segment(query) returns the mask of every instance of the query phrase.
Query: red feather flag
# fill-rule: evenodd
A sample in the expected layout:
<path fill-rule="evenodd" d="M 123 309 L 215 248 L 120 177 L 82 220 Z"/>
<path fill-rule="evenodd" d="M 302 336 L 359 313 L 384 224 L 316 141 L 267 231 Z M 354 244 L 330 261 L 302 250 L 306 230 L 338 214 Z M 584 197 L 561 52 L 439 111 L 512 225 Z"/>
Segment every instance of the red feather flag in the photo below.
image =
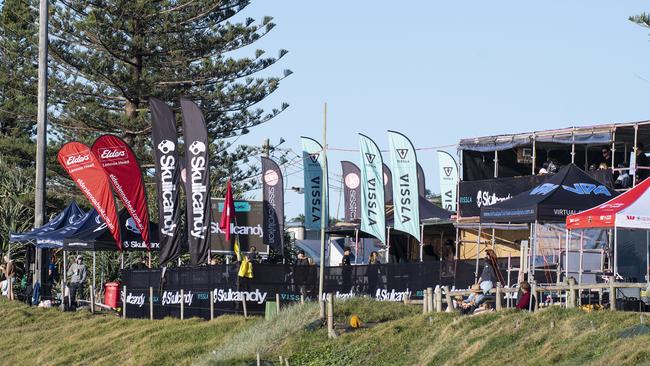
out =
<path fill-rule="evenodd" d="M 230 241 L 231 231 L 231 226 L 230 224 L 235 216 L 234 198 L 233 198 L 231 182 L 229 178 L 227 183 L 227 187 L 223 211 L 222 211 L 220 220 L 219 227 L 225 234 L 226 241 Z"/>

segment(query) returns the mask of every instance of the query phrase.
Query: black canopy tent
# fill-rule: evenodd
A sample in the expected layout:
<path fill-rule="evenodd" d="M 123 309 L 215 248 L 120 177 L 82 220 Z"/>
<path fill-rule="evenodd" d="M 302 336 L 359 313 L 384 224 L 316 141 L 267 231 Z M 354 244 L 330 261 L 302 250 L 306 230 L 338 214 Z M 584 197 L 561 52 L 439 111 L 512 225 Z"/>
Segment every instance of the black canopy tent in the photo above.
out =
<path fill-rule="evenodd" d="M 74 200 L 68 206 L 51 220 L 42 226 L 35 228 L 28 232 L 22 233 L 12 233 L 9 237 L 9 243 L 22 243 L 24 244 L 35 243 L 37 239 L 51 235 L 51 233 L 74 223 L 80 219 L 85 215 L 84 211 L 80 208 Z"/>
<path fill-rule="evenodd" d="M 528 265 L 527 259 L 529 255 L 526 248 L 522 248 L 522 267 L 527 267 L 530 277 L 537 251 L 537 235 L 536 228 L 539 223 L 553 223 L 564 224 L 568 215 L 574 214 L 601 204 L 616 196 L 617 192 L 596 180 L 573 164 L 565 165 L 558 173 L 552 175 L 535 187 L 511 198 L 491 206 L 485 206 L 481 208 L 480 223 L 519 224 L 523 223 L 530 224 L 531 253 L 530 257 L 533 261 L 533 265 Z"/>

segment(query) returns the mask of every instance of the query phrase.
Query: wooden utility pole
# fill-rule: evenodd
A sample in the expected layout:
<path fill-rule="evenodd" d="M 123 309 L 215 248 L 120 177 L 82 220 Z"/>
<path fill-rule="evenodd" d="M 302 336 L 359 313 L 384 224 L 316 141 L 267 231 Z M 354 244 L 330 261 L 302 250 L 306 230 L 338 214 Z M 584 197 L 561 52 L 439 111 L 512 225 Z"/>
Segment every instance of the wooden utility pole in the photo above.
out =
<path fill-rule="evenodd" d="M 327 146 L 327 102 L 324 106 L 323 141 L 323 149 L 322 153 L 324 164 L 323 168 L 322 191 L 322 195 L 323 199 L 321 209 L 322 216 L 321 217 L 320 248 L 319 284 L 318 301 L 320 302 L 324 301 L 323 297 L 324 283 L 325 250 L 326 239 L 325 236 L 325 230 L 329 220 L 329 214 L 328 210 L 329 206 L 328 201 L 328 177 Z M 323 318 L 325 314 L 321 311 L 320 317 Z"/>

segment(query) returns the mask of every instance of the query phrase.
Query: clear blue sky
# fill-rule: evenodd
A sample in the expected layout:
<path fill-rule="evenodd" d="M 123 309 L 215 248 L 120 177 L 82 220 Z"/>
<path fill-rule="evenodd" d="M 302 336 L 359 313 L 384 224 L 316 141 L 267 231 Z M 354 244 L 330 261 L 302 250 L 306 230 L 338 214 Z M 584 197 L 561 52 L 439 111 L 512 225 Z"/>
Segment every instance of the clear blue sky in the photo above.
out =
<path fill-rule="evenodd" d="M 280 48 L 288 48 L 289 54 L 273 71 L 279 74 L 284 67 L 295 71 L 262 106 L 273 106 L 285 101 L 291 104 L 290 108 L 266 126 L 256 128 L 239 142 L 258 144 L 267 136 L 276 142 L 281 136 L 288 141 L 283 145 L 300 152 L 299 136 L 306 135 L 321 139 L 323 101 L 328 103 L 329 146 L 339 148 L 357 148 L 357 131 L 374 138 L 381 148 L 387 148 L 386 130 L 395 129 L 409 136 L 417 148 L 454 144 L 461 138 L 602 123 L 650 119 L 650 31 L 628 22 L 628 16 L 650 10 L 650 3 L 639 1 L 413 1 L 408 6 L 378 1 L 267 1 L 257 0 L 242 14 L 259 19 L 263 15 L 273 15 L 278 27 L 256 45 L 274 54 Z M 420 151 L 418 157 L 426 172 L 427 188 L 438 193 L 437 161 L 434 151 Z M 330 171 L 340 176 L 340 160 L 358 161 L 358 153 L 330 153 Z M 302 196 L 287 192 L 287 218 L 303 212 Z M 288 186 L 302 186 L 302 174 L 291 174 Z M 332 190 L 331 213 L 336 214 L 338 193 Z"/>

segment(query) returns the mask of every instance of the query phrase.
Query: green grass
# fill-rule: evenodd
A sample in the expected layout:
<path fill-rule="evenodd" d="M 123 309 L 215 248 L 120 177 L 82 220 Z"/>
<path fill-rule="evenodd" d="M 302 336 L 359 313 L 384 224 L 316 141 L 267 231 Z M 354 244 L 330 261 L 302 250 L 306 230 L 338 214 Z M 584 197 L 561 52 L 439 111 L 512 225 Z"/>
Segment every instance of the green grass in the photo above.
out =
<path fill-rule="evenodd" d="M 650 364 L 650 333 L 638 314 L 606 311 L 586 313 L 580 310 L 548 309 L 534 314 L 510 311 L 465 317 L 449 314 L 421 315 L 421 308 L 397 303 L 376 302 L 369 299 L 355 299 L 335 303 L 336 322 L 344 325 L 352 314 L 358 315 L 363 322 L 377 324 L 370 328 L 348 333 L 342 332 L 335 340 L 327 340 L 325 329 L 310 327 L 319 314 L 316 304 L 295 305 L 268 322 L 260 318 L 245 319 L 235 316 L 223 316 L 213 321 L 168 319 L 156 321 L 138 320 L 123 320 L 113 315 L 92 315 L 86 312 L 62 313 L 54 309 L 35 309 L 0 300 L 0 316 L 4 330 L 0 343 L 0 359 L 3 364 L 95 364 L 145 365 L 149 364 L 252 365 L 258 351 L 263 360 L 277 361 L 279 356 L 287 357 L 291 365 L 488 365 L 496 364 L 543 365 L 550 364 L 629 365 Z"/>

